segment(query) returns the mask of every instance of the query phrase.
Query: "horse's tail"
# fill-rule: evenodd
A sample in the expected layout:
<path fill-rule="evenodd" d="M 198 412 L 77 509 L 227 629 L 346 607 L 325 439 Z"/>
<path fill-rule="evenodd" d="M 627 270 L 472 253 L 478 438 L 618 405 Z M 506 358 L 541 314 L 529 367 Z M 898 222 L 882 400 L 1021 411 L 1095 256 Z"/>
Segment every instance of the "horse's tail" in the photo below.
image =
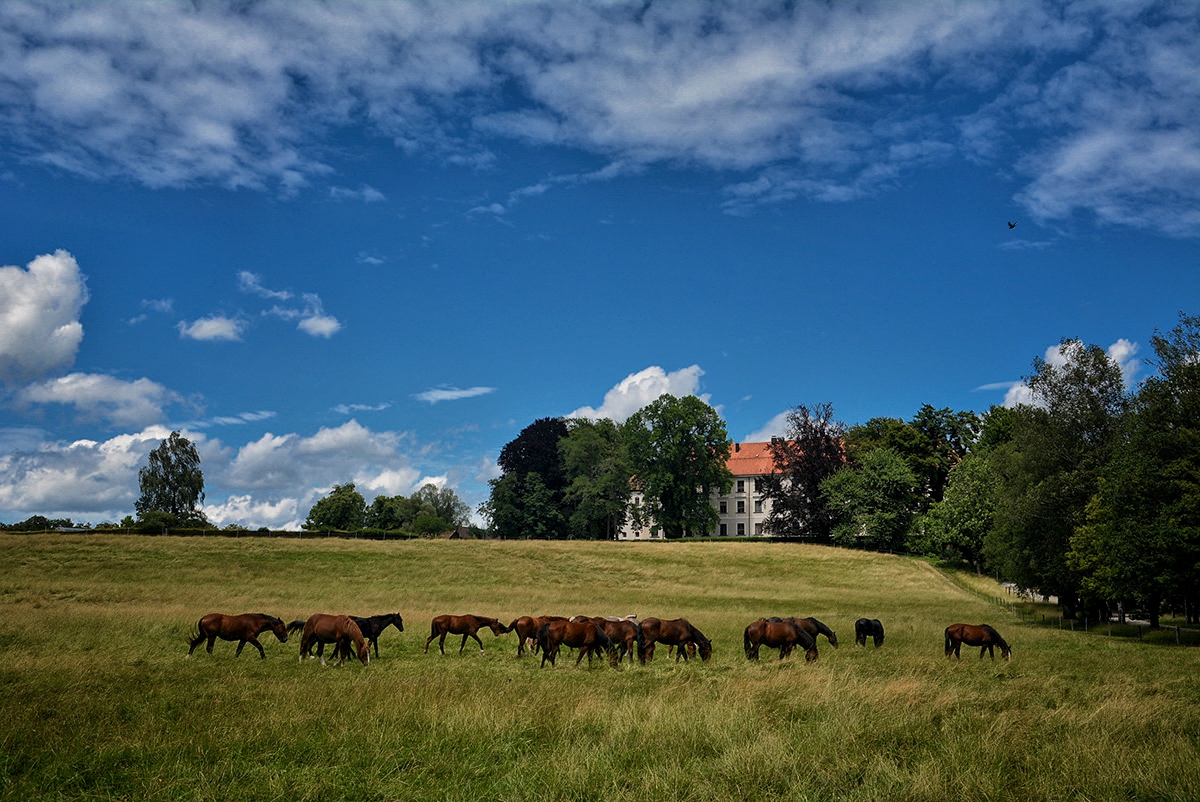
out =
<path fill-rule="evenodd" d="M 630 622 L 633 623 L 635 628 L 635 642 L 639 654 L 645 651 L 645 640 L 640 622 L 633 620 Z"/>
<path fill-rule="evenodd" d="M 548 652 L 549 646 L 549 623 L 544 623 L 538 629 L 536 635 L 536 640 L 540 649 L 544 655 Z"/>
<path fill-rule="evenodd" d="M 506 631 L 516 631 L 517 624 L 520 618 L 514 620 L 506 627 Z"/>
<path fill-rule="evenodd" d="M 947 656 L 951 654 L 953 648 L 952 643 L 952 638 L 949 626 L 945 631 L 945 653 Z"/>
<path fill-rule="evenodd" d="M 286 625 L 286 631 L 289 633 L 293 633 L 304 630 L 305 620 L 296 619 Z"/>
<path fill-rule="evenodd" d="M 188 636 L 189 649 L 193 649 L 204 641 L 206 637 L 202 632 L 200 626 L 198 624 L 193 634 Z"/>
<path fill-rule="evenodd" d="M 748 625 L 744 631 L 743 642 L 744 646 L 744 650 L 748 658 L 750 657 L 752 648 L 750 633 L 750 625 Z"/>

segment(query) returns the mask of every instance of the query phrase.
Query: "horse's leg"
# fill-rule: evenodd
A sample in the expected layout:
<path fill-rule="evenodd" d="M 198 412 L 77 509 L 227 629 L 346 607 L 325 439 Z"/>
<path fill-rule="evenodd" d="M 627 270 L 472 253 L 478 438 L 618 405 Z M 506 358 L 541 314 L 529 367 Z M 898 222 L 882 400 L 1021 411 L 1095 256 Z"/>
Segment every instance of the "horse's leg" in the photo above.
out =
<path fill-rule="evenodd" d="M 476 634 L 473 632 L 468 635 L 477 641 L 479 645 L 481 654 L 485 654 L 484 649 L 482 642 Z M 463 640 L 463 644 L 465 647 L 466 637 L 468 636 L 464 636 Z M 462 648 L 460 648 L 460 655 L 462 651 Z"/>
<path fill-rule="evenodd" d="M 325 643 L 322 641 L 318 641 L 317 648 L 317 654 L 320 660 L 322 667 L 327 665 L 323 655 Z"/>
<path fill-rule="evenodd" d="M 256 637 L 251 637 L 249 640 L 250 643 L 257 648 L 260 653 L 260 657 L 265 660 L 265 652 L 261 644 Z"/>
<path fill-rule="evenodd" d="M 240 639 L 237 648 L 235 652 L 235 657 L 239 657 L 246 643 L 248 642 L 247 639 Z"/>
<path fill-rule="evenodd" d="M 216 634 L 208 635 L 206 650 L 208 654 L 212 654 L 216 638 Z"/>

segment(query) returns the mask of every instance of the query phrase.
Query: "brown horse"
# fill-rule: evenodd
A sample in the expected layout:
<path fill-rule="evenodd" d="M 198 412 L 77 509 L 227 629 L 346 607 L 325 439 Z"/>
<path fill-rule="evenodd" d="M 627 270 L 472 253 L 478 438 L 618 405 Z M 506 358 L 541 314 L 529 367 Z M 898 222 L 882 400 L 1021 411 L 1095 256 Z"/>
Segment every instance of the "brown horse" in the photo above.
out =
<path fill-rule="evenodd" d="M 981 647 L 980 656 L 981 660 L 986 651 L 994 661 L 994 646 L 1000 646 L 1002 657 L 1006 661 L 1011 659 L 1011 648 L 995 629 L 986 624 L 978 625 L 971 625 L 955 623 L 945 629 L 945 652 L 947 659 L 953 654 L 955 658 L 960 659 L 960 648 L 962 644 Z"/>
<path fill-rule="evenodd" d="M 487 617 L 467 614 L 469 615 L 440 615 L 431 620 L 431 634 L 426 643 L 424 652 L 427 653 L 430 644 L 435 638 L 439 638 L 439 648 L 444 656 L 444 644 L 447 634 L 462 634 L 462 642 L 459 650 L 461 655 L 468 637 L 475 639 L 480 647 L 481 654 L 484 653 L 482 642 L 476 634 L 478 630 L 485 627 L 491 629 L 495 637 L 508 631 L 506 627 L 496 619 Z"/>
<path fill-rule="evenodd" d="M 618 619 L 604 618 L 601 625 L 606 635 L 611 639 L 618 649 L 618 662 L 628 655 L 630 662 L 634 660 L 635 654 L 645 646 L 640 624 L 636 621 L 628 619 Z"/>
<path fill-rule="evenodd" d="M 781 660 L 788 656 L 797 644 L 805 649 L 806 663 L 818 659 L 815 638 L 793 620 L 771 619 L 760 619 L 747 626 L 744 632 L 744 649 L 748 660 L 757 660 L 761 645 L 779 649 Z"/>
<path fill-rule="evenodd" d="M 538 648 L 536 637 L 537 630 L 544 624 L 555 620 L 560 621 L 567 620 L 564 616 L 539 616 L 541 617 L 522 616 L 512 622 L 506 627 L 506 631 L 515 631 L 518 636 L 518 645 L 517 656 L 522 657 L 527 647 L 535 653 Z"/>
<path fill-rule="evenodd" d="M 300 660 L 310 657 L 313 645 L 317 646 L 317 654 L 322 665 L 326 665 L 323 653 L 325 644 L 329 643 L 334 644 L 334 655 L 339 658 L 339 666 L 344 665 L 346 658 L 351 654 L 350 647 L 352 642 L 358 658 L 364 666 L 368 664 L 370 657 L 370 648 L 360 629 L 349 615 L 312 614 L 304 623 L 300 651 Z"/>
<path fill-rule="evenodd" d="M 835 632 L 822 622 L 812 617 L 791 619 L 795 624 L 803 629 L 815 639 L 820 635 L 824 635 L 832 647 L 838 649 L 838 640 Z"/>
<path fill-rule="evenodd" d="M 249 643 L 258 649 L 261 657 L 265 660 L 265 652 L 257 636 L 268 629 L 272 631 L 282 644 L 288 640 L 288 632 L 281 619 L 262 613 L 256 613 L 236 615 L 226 615 L 219 613 L 212 613 L 204 616 L 199 620 L 196 633 L 189 640 L 189 657 L 199 644 L 207 640 L 206 652 L 212 653 L 215 640 L 219 638 L 229 641 L 239 640 L 235 656 L 240 656 L 244 646 Z"/>
<path fill-rule="evenodd" d="M 641 625 L 643 643 L 639 648 L 639 661 L 643 664 L 653 659 L 656 642 L 677 647 L 679 653 L 685 661 L 689 659 L 685 646 L 690 643 L 694 643 L 702 660 L 707 661 L 711 656 L 712 648 L 711 641 L 685 619 L 662 620 L 657 618 L 645 618 Z"/>
<path fill-rule="evenodd" d="M 542 668 L 548 659 L 552 666 L 556 664 L 556 658 L 562 644 L 579 650 L 576 665 L 580 664 L 586 654 L 591 664 L 592 654 L 597 654 L 602 650 L 608 655 L 610 663 L 615 666 L 618 660 L 616 649 L 611 639 L 606 635 L 602 626 L 590 620 L 578 621 L 565 621 L 559 620 L 545 623 L 538 629 L 537 640 L 542 652 Z"/>

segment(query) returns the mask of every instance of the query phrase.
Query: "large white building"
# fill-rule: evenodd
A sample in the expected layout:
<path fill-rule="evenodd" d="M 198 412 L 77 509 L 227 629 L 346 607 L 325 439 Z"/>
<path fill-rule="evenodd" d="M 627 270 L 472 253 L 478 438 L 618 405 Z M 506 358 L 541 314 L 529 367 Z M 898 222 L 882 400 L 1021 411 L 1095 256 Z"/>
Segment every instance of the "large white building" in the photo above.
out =
<path fill-rule="evenodd" d="M 775 472 L 774 463 L 769 451 L 769 442 L 734 444 L 727 465 L 735 481 L 727 494 L 714 493 L 711 500 L 720 517 L 716 531 L 701 533 L 687 533 L 692 536 L 736 537 L 761 536 L 765 534 L 765 525 L 772 503 L 761 494 L 760 479 Z M 662 533 L 653 531 L 647 526 L 637 529 L 628 520 L 617 539 L 626 540 L 662 538 Z M 643 499 L 641 492 L 635 491 L 631 498 L 631 504 L 641 504 Z"/>

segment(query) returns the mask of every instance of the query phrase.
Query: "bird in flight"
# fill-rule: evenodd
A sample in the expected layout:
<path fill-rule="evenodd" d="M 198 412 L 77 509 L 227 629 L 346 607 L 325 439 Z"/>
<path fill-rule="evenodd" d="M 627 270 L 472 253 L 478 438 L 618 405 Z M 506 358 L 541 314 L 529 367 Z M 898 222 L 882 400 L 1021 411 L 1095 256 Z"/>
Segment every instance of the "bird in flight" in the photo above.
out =
<path fill-rule="evenodd" d="M 1009 221 L 1008 221 L 1007 225 L 1010 230 L 1015 228 L 1017 224 L 1017 223 Z"/>

